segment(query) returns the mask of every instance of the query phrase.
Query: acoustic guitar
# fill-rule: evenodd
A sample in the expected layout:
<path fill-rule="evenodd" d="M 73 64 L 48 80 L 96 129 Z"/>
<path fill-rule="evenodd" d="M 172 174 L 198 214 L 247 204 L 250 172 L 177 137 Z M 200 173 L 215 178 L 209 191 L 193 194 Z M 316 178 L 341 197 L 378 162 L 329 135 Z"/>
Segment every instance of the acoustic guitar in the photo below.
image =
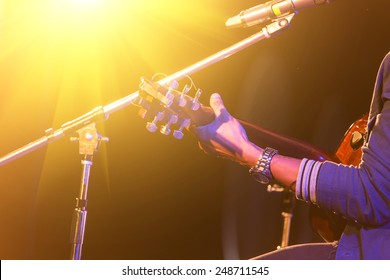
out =
<path fill-rule="evenodd" d="M 147 129 L 151 132 L 156 132 L 158 129 L 162 134 L 167 135 L 172 134 L 176 139 L 180 139 L 185 135 L 183 131 L 189 128 L 193 124 L 198 126 L 208 124 L 214 120 L 214 115 L 211 108 L 203 105 L 198 101 L 202 91 L 197 90 L 194 97 L 190 97 L 188 94 L 190 87 L 186 85 L 182 90 L 178 90 L 178 85 L 175 81 L 170 85 L 164 85 L 142 78 L 139 87 L 139 96 L 135 104 L 141 107 L 139 115 L 147 121 Z M 334 162 L 357 166 L 360 162 L 361 158 L 361 146 L 363 145 L 366 131 L 367 121 L 367 114 L 354 123 L 348 130 L 342 140 L 335 154 L 330 153 L 312 145 L 250 123 L 245 121 L 240 120 L 250 140 L 260 146 L 270 146 L 278 150 L 281 154 L 292 157 L 301 158 L 306 158 L 321 161 L 329 160 Z M 310 224 L 314 232 L 320 235 L 327 242 L 338 240 L 343 232 L 346 222 L 342 217 L 334 213 L 326 211 L 312 204 L 309 213 Z"/>

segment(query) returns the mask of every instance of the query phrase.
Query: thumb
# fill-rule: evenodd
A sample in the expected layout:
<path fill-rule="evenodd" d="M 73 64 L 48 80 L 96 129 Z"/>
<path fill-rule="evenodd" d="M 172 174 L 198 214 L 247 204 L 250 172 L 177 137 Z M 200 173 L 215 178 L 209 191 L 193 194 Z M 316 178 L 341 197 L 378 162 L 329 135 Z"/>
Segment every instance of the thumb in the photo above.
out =
<path fill-rule="evenodd" d="M 222 114 L 227 113 L 225 106 L 221 97 L 218 93 L 213 93 L 210 97 L 210 106 L 213 110 L 217 118 L 218 117 L 222 115 Z"/>

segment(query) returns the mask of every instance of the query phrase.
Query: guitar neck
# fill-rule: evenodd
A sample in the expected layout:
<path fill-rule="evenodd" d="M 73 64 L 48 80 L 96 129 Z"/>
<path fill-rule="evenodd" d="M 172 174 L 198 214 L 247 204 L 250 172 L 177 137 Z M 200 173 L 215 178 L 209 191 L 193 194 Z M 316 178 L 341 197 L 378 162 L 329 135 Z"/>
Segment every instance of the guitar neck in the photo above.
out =
<path fill-rule="evenodd" d="M 248 137 L 251 141 L 257 145 L 264 147 L 270 146 L 278 150 L 282 155 L 298 158 L 306 158 L 320 161 L 329 160 L 336 160 L 335 156 L 315 146 L 310 144 L 288 136 L 272 131 L 251 123 L 244 121 L 240 120 L 240 122 L 243 126 L 247 133 Z"/>
<path fill-rule="evenodd" d="M 243 126 L 246 131 L 250 141 L 261 147 L 265 147 L 269 146 L 279 150 L 280 153 L 287 156 L 299 158 L 307 158 L 320 161 L 329 160 L 336 160 L 335 156 L 315 146 L 285 135 L 266 129 L 262 127 L 246 121 L 240 120 L 239 121 Z M 191 118 L 196 125 L 205 125 L 213 121 L 214 117 L 213 111 L 210 107 L 202 106 L 197 112 L 192 114 Z"/>

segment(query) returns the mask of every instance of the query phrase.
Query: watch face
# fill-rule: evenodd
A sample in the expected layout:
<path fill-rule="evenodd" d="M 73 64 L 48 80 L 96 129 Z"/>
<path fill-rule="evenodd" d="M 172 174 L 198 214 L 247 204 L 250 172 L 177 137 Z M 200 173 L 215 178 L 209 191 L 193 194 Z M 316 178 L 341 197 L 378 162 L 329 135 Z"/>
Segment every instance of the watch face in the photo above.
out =
<path fill-rule="evenodd" d="M 261 173 L 257 171 L 254 171 L 250 172 L 250 173 L 256 181 L 257 181 L 262 184 L 268 184 L 269 182 L 269 178 Z"/>

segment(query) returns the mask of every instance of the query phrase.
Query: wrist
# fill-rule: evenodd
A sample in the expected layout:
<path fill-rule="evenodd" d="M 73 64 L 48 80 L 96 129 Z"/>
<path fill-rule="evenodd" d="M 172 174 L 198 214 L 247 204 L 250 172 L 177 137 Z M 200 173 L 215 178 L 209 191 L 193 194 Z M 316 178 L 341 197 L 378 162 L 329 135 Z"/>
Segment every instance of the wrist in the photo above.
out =
<path fill-rule="evenodd" d="M 256 165 L 259 158 L 262 154 L 263 153 L 263 149 L 259 147 L 252 143 L 249 143 L 249 144 L 246 149 L 244 149 L 243 155 L 242 164 L 249 167 L 252 167 Z"/>

